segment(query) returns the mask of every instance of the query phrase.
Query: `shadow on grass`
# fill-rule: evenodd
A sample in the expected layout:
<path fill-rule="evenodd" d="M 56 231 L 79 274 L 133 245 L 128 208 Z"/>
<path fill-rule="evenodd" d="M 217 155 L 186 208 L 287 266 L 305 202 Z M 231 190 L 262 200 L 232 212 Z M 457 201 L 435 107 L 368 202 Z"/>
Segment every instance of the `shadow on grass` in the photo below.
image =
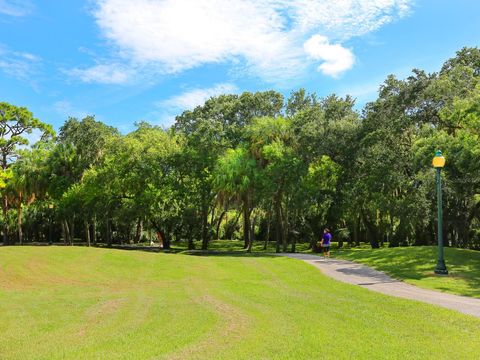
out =
<path fill-rule="evenodd" d="M 176 254 L 181 254 L 197 256 L 218 256 L 241 257 L 277 257 L 271 253 L 274 252 L 274 248 L 270 243 L 267 250 L 263 250 L 263 242 L 256 242 L 252 252 L 248 253 L 243 247 L 243 241 L 233 240 L 219 240 L 210 242 L 211 250 L 186 250 L 186 244 L 181 242 L 173 243 L 170 249 L 164 249 L 159 246 L 151 246 L 139 244 L 113 244 L 109 245 L 105 243 L 92 244 L 90 248 L 110 249 L 132 251 L 139 251 L 155 253 Z M 72 246 L 59 241 L 51 244 L 44 242 L 30 242 L 22 244 L 13 244 L 8 246 L 34 246 L 49 247 L 53 246 L 64 247 L 88 247 L 86 242 L 75 241 Z M 0 246 L 4 244 L 0 243 Z"/>
<path fill-rule="evenodd" d="M 40 243 L 28 242 L 30 243 L 18 244 L 12 244 L 7 247 L 25 247 L 29 246 L 36 247 L 67 247 L 65 248 L 74 247 L 81 247 L 98 248 L 105 249 L 126 250 L 130 250 L 150 252 L 161 253 L 177 253 L 181 252 L 185 250 L 185 248 L 181 248 L 173 247 L 170 249 L 162 249 L 161 247 L 157 246 L 131 245 L 126 245 L 114 244 L 110 245 L 101 243 L 89 246 L 85 243 L 76 242 L 72 245 L 61 242 L 49 244 L 50 243 Z M 2 243 L 0 246 L 4 246 Z"/>
<path fill-rule="evenodd" d="M 342 250 L 338 251 L 338 257 L 362 263 L 368 265 L 385 272 L 395 278 L 403 280 L 412 280 L 421 282 L 430 288 L 435 288 L 439 290 L 475 297 L 480 297 L 480 252 L 462 249 L 450 248 L 445 248 L 445 260 L 449 271 L 449 275 L 445 277 L 439 277 L 435 275 L 433 271 L 435 267 L 437 256 L 437 247 L 429 247 L 407 247 L 376 249 Z"/>
<path fill-rule="evenodd" d="M 194 256 L 202 256 L 209 257 L 207 256 L 228 257 L 261 257 L 278 258 L 278 256 L 269 253 L 263 252 L 248 252 L 244 250 L 242 251 L 228 251 L 205 250 L 188 250 L 180 252 L 182 254 Z"/>

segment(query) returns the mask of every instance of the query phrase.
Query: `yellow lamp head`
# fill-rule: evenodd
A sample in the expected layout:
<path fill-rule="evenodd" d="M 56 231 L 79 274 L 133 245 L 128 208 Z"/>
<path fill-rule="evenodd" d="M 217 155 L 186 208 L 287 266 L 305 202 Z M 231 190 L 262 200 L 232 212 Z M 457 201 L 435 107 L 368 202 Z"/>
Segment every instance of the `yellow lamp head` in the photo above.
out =
<path fill-rule="evenodd" d="M 443 168 L 445 165 L 446 160 L 445 159 L 443 156 L 441 151 L 439 150 L 437 150 L 433 159 L 432 164 L 434 168 Z"/>

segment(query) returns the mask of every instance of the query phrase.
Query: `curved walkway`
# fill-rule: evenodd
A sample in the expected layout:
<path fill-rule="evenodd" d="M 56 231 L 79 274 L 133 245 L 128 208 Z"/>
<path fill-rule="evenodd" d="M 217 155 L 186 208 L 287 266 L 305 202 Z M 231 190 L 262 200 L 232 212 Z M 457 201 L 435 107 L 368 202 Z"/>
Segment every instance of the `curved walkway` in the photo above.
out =
<path fill-rule="evenodd" d="M 392 278 L 384 273 L 373 269 L 365 265 L 344 260 L 330 259 L 325 260 L 321 257 L 309 254 L 292 253 L 276 254 L 277 255 L 302 260 L 318 268 L 326 275 L 342 282 L 353 284 L 388 295 L 403 298 L 420 301 L 455 310 L 467 314 L 480 317 L 480 299 L 456 295 L 420 288 Z"/>

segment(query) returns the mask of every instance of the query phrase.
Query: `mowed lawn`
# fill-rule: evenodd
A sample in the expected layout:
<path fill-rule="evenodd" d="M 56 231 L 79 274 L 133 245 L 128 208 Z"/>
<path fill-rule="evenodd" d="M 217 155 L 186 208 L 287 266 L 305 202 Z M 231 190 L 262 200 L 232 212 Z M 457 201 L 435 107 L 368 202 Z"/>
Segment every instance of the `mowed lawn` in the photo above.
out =
<path fill-rule="evenodd" d="M 74 247 L 1 247 L 0 255 L 0 359 L 312 359 L 474 359 L 480 354 L 480 319 L 424 304 L 389 297 L 325 278 L 315 267 L 293 259 L 262 256 L 196 256 Z"/>
<path fill-rule="evenodd" d="M 417 286 L 456 294 L 480 298 L 480 251 L 452 248 L 445 248 L 445 260 L 449 272 L 449 276 L 438 276 L 434 274 L 437 256 L 437 247 L 424 246 L 422 247 L 405 247 L 374 249 L 356 248 L 350 249 L 334 250 L 334 256 L 363 263 L 383 271 L 396 278 Z"/>

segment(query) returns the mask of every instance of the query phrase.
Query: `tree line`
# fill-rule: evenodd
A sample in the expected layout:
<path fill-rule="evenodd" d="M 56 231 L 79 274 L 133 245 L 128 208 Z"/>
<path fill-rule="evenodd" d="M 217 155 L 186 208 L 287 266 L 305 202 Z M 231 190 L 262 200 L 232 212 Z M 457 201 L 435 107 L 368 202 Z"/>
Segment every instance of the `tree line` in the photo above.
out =
<path fill-rule="evenodd" d="M 315 244 L 325 226 L 331 227 L 340 246 L 368 242 L 373 247 L 435 244 L 436 235 L 435 178 L 431 163 L 435 150 L 441 149 L 448 160 L 444 172 L 444 232 L 450 246 L 480 249 L 480 52 L 479 48 L 462 48 L 435 73 L 414 69 L 409 77 L 402 80 L 391 75 L 380 85 L 377 98 L 358 112 L 353 98 L 333 95 L 321 98 L 302 89 L 292 92 L 288 98 L 275 91 L 222 95 L 210 98 L 202 105 L 178 115 L 172 127 L 166 129 L 143 122 L 138 123 L 135 130 L 125 135 L 90 116 L 83 119 L 69 118 L 56 135 L 51 126 L 40 121 L 26 108 L 0 102 L 0 188 L 2 200 L 2 232 L 4 245 L 36 242 L 73 244 L 76 240 L 92 244 L 139 243 L 154 238 L 160 238 L 166 250 L 175 242 L 185 243 L 187 247 L 207 249 L 212 239 L 242 238 L 248 252 L 255 241 L 274 242 L 277 251 L 294 251 L 298 241 Z M 40 140 L 28 147 L 28 133 L 36 134 Z"/>

